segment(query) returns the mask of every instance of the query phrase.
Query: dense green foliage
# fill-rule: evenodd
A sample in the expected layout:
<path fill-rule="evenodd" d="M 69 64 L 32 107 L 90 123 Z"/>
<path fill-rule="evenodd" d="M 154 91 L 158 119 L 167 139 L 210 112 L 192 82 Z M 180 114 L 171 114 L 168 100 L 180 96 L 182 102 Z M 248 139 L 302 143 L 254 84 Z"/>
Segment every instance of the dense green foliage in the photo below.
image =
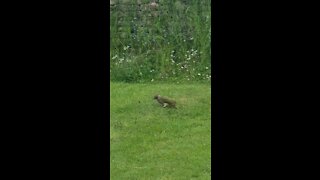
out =
<path fill-rule="evenodd" d="M 135 180 L 168 179 L 200 179 L 202 180 L 211 179 L 211 125 L 210 114 L 211 108 L 210 96 L 210 84 L 182 84 L 178 85 L 174 84 L 141 84 L 111 83 L 110 106 L 110 166 L 111 174 L 110 179 L 115 180 L 121 180 L 130 179 Z M 172 98 L 177 101 L 177 109 L 163 108 L 156 101 L 152 99 L 155 94 L 160 92 Z"/>
<path fill-rule="evenodd" d="M 152 0 L 113 0 L 110 13 L 110 29 L 111 33 L 110 46 L 110 55 L 111 63 L 110 76 L 112 81 L 137 82 L 164 81 L 180 82 L 187 81 L 211 81 L 211 0 L 157 0 L 153 2 Z"/>

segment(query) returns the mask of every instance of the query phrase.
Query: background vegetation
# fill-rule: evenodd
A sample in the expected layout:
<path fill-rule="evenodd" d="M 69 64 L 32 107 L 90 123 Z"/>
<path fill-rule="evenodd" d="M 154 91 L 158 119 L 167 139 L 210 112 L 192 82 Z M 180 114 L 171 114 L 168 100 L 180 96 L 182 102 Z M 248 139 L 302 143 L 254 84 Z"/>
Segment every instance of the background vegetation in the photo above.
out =
<path fill-rule="evenodd" d="M 181 82 L 202 81 L 211 82 L 211 0 L 110 0 L 110 28 L 111 36 L 110 45 L 111 51 L 110 55 L 111 63 L 110 75 L 112 81 L 135 82 L 145 82 L 164 81 Z"/>

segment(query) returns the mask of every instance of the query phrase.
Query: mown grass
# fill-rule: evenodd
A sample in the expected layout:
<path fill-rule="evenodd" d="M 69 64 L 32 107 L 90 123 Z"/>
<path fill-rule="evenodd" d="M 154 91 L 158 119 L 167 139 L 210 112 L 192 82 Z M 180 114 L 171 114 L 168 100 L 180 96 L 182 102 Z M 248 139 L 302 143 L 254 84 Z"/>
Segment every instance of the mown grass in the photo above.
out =
<path fill-rule="evenodd" d="M 134 180 L 169 179 L 175 180 L 184 179 L 200 179 L 202 180 L 211 178 L 211 107 L 211 94 L 210 85 L 206 84 L 138 84 L 116 83 L 110 83 L 111 91 L 110 97 L 111 101 L 110 108 L 111 113 L 110 130 L 110 156 L 111 180 L 117 180 L 130 179 Z M 156 93 L 174 98 L 177 102 L 177 109 L 162 108 L 152 98 Z"/>

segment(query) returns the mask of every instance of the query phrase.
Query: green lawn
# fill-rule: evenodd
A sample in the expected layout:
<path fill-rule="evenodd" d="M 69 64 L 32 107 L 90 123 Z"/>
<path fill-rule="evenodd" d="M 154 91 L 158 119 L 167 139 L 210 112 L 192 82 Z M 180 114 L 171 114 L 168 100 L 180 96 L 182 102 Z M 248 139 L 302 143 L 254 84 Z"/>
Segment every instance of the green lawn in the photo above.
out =
<path fill-rule="evenodd" d="M 211 89 L 209 84 L 140 84 L 110 83 L 111 87 L 111 98 L 110 147 L 110 154 L 111 180 L 119 180 L 128 179 L 145 180 L 168 179 L 176 180 L 185 179 L 211 179 Z M 177 101 L 177 109 L 162 108 L 153 98 L 154 94 L 158 94 L 170 97 Z"/>

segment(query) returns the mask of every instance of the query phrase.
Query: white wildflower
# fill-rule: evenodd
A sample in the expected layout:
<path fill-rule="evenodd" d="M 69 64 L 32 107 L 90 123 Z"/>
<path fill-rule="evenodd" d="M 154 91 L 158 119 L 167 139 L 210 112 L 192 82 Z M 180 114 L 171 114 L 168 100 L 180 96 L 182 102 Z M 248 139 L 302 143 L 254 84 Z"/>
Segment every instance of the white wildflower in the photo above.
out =
<path fill-rule="evenodd" d="M 118 58 L 118 55 L 116 55 L 111 58 L 113 59 Z"/>
<path fill-rule="evenodd" d="M 126 50 L 131 46 L 126 46 L 125 45 L 124 50 Z"/>

